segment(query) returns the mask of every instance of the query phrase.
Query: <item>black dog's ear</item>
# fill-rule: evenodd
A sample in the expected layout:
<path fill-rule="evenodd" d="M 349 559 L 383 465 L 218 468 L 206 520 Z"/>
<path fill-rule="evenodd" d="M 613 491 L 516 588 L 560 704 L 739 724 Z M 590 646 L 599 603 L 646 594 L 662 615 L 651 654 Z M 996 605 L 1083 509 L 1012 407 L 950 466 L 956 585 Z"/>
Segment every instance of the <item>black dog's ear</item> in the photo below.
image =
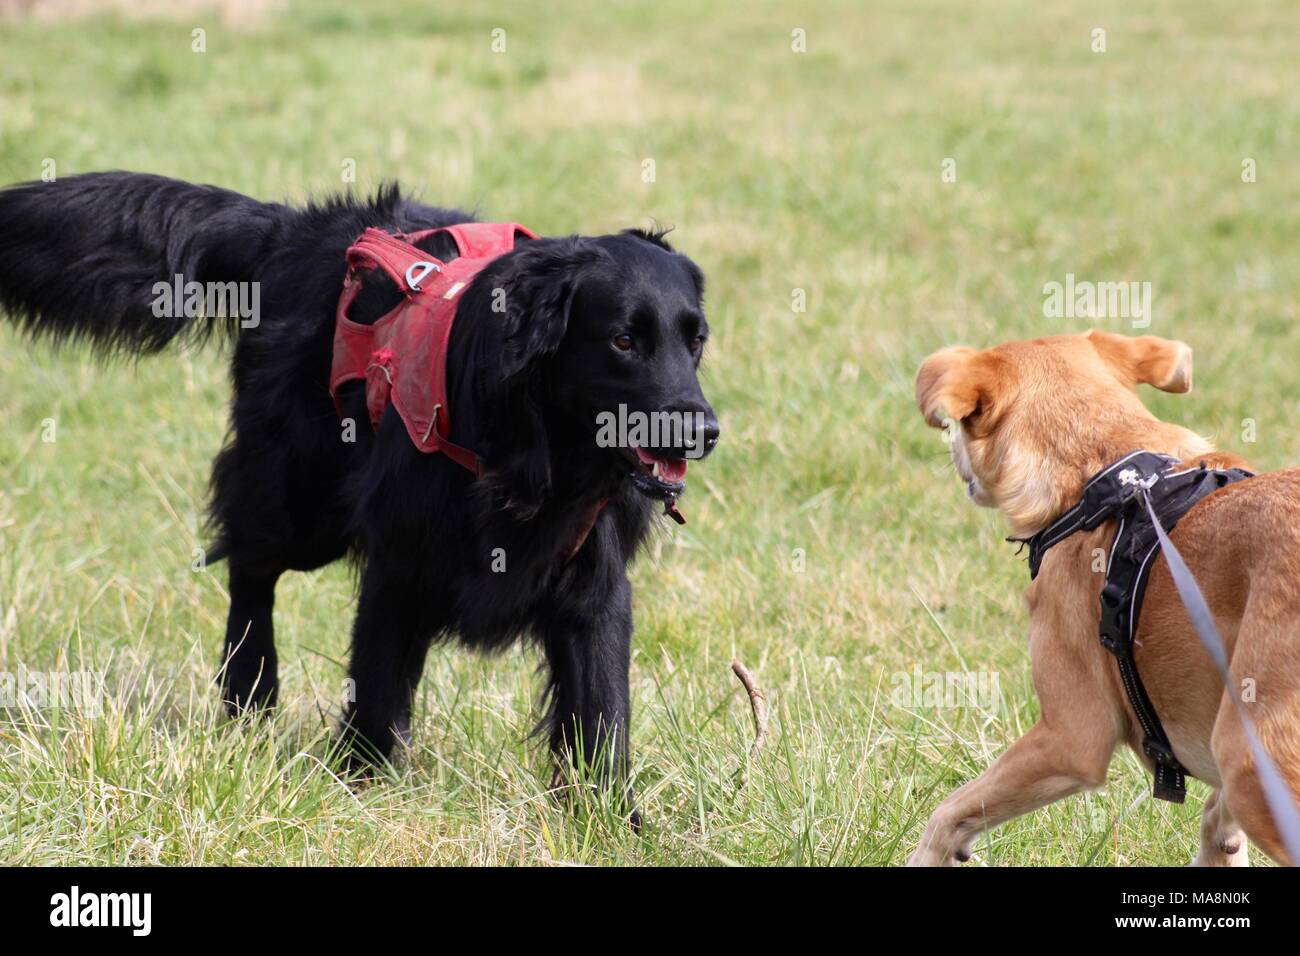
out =
<path fill-rule="evenodd" d="M 503 298 L 505 315 L 502 360 L 503 378 L 508 381 L 530 374 L 557 351 L 565 335 L 573 297 L 583 268 L 601 259 L 602 253 L 595 245 L 580 237 L 573 236 L 568 238 L 536 240 L 523 245 L 511 258 L 508 269 L 497 278 L 499 293 Z"/>
<path fill-rule="evenodd" d="M 566 332 L 574 296 L 586 269 L 606 257 L 602 250 L 585 238 L 536 239 L 522 246 L 510 257 L 506 269 L 494 278 L 492 294 L 504 307 L 504 329 L 500 362 L 501 387 L 491 433 L 483 437 L 491 446 L 489 482 L 498 498 L 498 505 L 525 519 L 535 515 L 551 491 L 551 462 L 545 415 L 548 387 L 548 361 L 558 351 Z"/>

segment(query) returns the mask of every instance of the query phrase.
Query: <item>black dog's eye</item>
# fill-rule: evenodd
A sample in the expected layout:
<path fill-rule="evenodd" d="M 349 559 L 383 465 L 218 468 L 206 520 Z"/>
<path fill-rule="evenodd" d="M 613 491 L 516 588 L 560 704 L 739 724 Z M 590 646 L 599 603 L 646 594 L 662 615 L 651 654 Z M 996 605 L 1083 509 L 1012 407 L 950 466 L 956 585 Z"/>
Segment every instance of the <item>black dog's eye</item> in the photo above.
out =
<path fill-rule="evenodd" d="M 622 351 L 627 351 L 632 349 L 633 345 L 633 340 L 631 336 L 627 334 L 620 334 L 613 338 L 612 343 L 616 348 Z"/>
<path fill-rule="evenodd" d="M 690 351 L 697 354 L 702 350 L 705 340 L 704 336 L 695 336 L 690 342 Z"/>

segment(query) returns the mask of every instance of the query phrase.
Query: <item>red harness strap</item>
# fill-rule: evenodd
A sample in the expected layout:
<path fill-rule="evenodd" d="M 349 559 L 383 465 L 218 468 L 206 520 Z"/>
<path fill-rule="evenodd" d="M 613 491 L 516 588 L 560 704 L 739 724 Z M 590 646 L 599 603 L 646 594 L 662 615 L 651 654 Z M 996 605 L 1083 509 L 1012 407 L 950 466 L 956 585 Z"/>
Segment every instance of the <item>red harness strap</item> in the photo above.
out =
<path fill-rule="evenodd" d="M 417 448 L 426 453 L 442 453 L 477 475 L 480 466 L 476 454 L 448 440 L 451 428 L 446 384 L 447 351 L 461 293 L 478 273 L 494 259 L 513 248 L 516 234 L 537 238 L 529 229 L 514 223 L 466 223 L 408 234 L 393 235 L 371 227 L 347 250 L 348 273 L 337 308 L 333 358 L 329 387 L 341 414 L 336 391 L 345 381 L 365 379 L 367 407 L 372 425 L 377 425 L 389 402 L 396 408 Z M 360 292 L 362 279 L 358 271 L 381 268 L 405 295 L 402 303 L 370 326 L 355 322 L 346 313 Z M 443 263 L 413 245 L 438 231 L 451 235 L 461 256 Z"/>
<path fill-rule="evenodd" d="M 560 554 L 560 560 L 567 563 L 580 551 L 594 527 L 596 522 L 608 503 L 608 497 L 602 497 L 589 508 L 577 530 L 573 539 Z"/>
<path fill-rule="evenodd" d="M 346 382 L 363 378 L 366 384 L 366 404 L 372 426 L 377 426 L 388 403 L 397 410 L 413 443 L 424 453 L 442 453 L 476 475 L 481 473 L 477 454 L 450 441 L 451 426 L 446 385 L 447 352 L 461 294 L 476 275 L 494 259 L 513 248 L 517 233 L 536 239 L 535 233 L 515 223 L 468 223 L 407 234 L 393 234 L 371 227 L 346 251 L 348 271 L 337 308 L 332 367 L 328 389 L 341 415 L 337 389 Z M 381 268 L 404 294 L 403 302 L 370 326 L 352 321 L 346 314 L 362 288 L 362 271 Z M 438 232 L 446 232 L 455 241 L 460 257 L 445 263 L 424 253 L 414 244 Z M 567 563 L 581 549 L 607 501 L 603 498 L 585 514 L 574 539 L 559 557 Z"/>

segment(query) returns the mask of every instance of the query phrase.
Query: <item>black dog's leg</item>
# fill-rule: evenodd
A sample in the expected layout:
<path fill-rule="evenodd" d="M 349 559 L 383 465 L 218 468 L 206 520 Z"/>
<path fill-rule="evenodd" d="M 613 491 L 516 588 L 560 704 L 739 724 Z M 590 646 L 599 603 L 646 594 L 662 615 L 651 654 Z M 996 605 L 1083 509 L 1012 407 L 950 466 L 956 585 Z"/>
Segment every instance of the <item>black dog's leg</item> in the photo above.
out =
<path fill-rule="evenodd" d="M 388 760 L 395 743 L 409 744 L 412 705 L 433 629 L 421 625 L 415 582 L 372 560 L 363 574 L 358 612 L 353 629 L 348 691 L 342 730 L 350 770 Z"/>
<path fill-rule="evenodd" d="M 274 643 L 273 620 L 274 591 L 280 572 L 251 572 L 232 557 L 230 564 L 230 602 L 225 643 L 225 653 L 221 675 L 222 698 L 232 717 L 247 710 L 275 706 L 278 692 L 277 659 Z"/>
<path fill-rule="evenodd" d="M 551 749 L 559 756 L 567 755 L 581 768 L 587 768 L 601 785 L 627 787 L 630 705 L 628 677 L 633 626 L 630 583 L 620 573 L 610 591 L 576 593 L 555 607 L 542 637 L 550 670 L 548 725 Z M 634 828 L 640 826 L 640 817 L 629 789 L 624 791 Z"/>

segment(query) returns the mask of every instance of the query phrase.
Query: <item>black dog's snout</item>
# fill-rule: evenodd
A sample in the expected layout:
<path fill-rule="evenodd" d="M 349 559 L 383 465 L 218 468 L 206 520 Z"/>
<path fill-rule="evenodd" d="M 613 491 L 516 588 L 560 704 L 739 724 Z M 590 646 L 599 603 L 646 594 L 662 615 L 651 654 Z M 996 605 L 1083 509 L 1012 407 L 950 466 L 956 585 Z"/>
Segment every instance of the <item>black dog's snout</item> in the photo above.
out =
<path fill-rule="evenodd" d="M 720 426 L 713 409 L 707 404 L 690 403 L 667 410 L 682 422 L 680 447 L 673 449 L 688 458 L 701 458 L 707 456 L 715 448 L 720 436 Z"/>

